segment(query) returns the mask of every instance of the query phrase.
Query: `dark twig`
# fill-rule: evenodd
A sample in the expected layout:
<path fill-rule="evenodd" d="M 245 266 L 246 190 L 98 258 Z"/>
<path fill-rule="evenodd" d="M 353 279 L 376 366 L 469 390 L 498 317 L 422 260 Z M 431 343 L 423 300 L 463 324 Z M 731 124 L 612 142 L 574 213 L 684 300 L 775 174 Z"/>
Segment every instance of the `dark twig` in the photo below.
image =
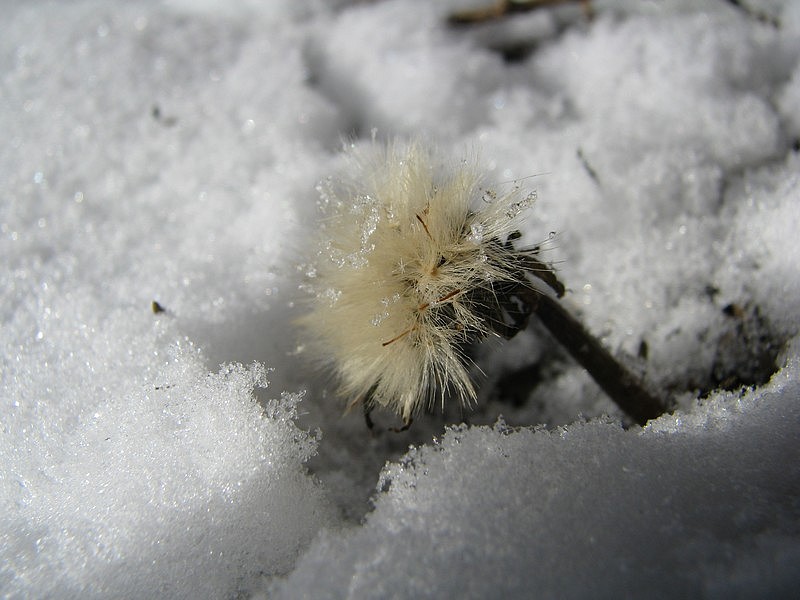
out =
<path fill-rule="evenodd" d="M 649 420 L 658 417 L 666 411 L 664 404 L 644 387 L 636 376 L 613 356 L 574 316 L 569 313 L 557 299 L 540 293 L 537 298 L 532 299 L 534 312 L 551 333 L 587 371 L 613 401 L 638 424 L 643 425 Z"/>
<path fill-rule="evenodd" d="M 588 18 L 592 15 L 590 0 L 496 0 L 492 4 L 476 9 L 457 12 L 450 15 L 449 23 L 453 25 L 466 25 L 499 19 L 511 14 L 525 12 L 571 2 L 579 2 Z"/>
<path fill-rule="evenodd" d="M 519 251 L 514 249 L 514 242 L 520 238 L 519 232 L 513 232 L 502 245 L 509 253 L 516 254 L 518 269 L 513 280 L 495 282 L 487 288 L 480 288 L 471 292 L 471 302 L 483 307 L 486 327 L 508 340 L 527 327 L 530 316 L 535 314 L 556 339 L 593 378 L 603 390 L 634 422 L 643 425 L 649 420 L 658 417 L 666 411 L 666 404 L 646 389 L 638 377 L 613 356 L 558 300 L 565 294 L 565 288 L 552 268 L 538 258 L 539 247 Z M 534 277 L 546 285 L 550 290 L 537 289 L 528 277 Z"/>
<path fill-rule="evenodd" d="M 723 0 L 728 4 L 740 11 L 748 17 L 757 21 L 771 26 L 778 29 L 782 26 L 779 19 L 765 12 L 750 6 L 741 0 Z"/>

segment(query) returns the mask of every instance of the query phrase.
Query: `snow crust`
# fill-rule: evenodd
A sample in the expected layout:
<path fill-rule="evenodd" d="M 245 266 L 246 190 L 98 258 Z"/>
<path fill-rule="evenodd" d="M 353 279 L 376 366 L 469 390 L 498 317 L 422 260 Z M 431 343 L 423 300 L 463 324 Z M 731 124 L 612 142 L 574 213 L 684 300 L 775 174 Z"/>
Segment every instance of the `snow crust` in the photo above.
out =
<path fill-rule="evenodd" d="M 598 421 L 549 430 L 460 426 L 447 430 L 440 442 L 416 448 L 382 471 L 376 506 L 364 525 L 343 536 L 326 535 L 317 540 L 285 583 L 273 591 L 276 598 L 307 597 L 533 597 L 791 597 L 795 588 L 798 558 L 796 501 L 800 478 L 785 465 L 799 459 L 797 362 L 758 395 L 720 396 L 695 408 L 691 416 L 665 416 L 639 432 L 625 432 L 617 423 Z"/>
<path fill-rule="evenodd" d="M 790 597 L 800 579 L 798 440 L 800 385 L 800 187 L 800 4 L 786 1 L 595 1 L 593 20 L 572 4 L 471 27 L 447 27 L 447 15 L 478 0 L 347 2 L 87 2 L 4 4 L 0 33 L 0 356 L 0 594 L 4 597 L 493 597 Z M 382 431 L 395 423 L 377 414 L 379 434 L 369 435 L 359 414 L 341 416 L 343 404 L 299 351 L 292 322 L 301 312 L 302 266 L 318 221 L 316 182 L 341 170 L 343 140 L 369 145 L 374 127 L 377 139 L 424 138 L 455 157 L 477 156 L 490 181 L 515 181 L 539 195 L 522 235 L 526 243 L 542 243 L 569 290 L 565 301 L 602 340 L 674 401 L 678 409 L 643 428 L 623 429 L 615 407 L 536 325 L 507 344 L 485 343 L 476 359 L 484 374 L 476 410 L 431 415 L 402 435 Z"/>

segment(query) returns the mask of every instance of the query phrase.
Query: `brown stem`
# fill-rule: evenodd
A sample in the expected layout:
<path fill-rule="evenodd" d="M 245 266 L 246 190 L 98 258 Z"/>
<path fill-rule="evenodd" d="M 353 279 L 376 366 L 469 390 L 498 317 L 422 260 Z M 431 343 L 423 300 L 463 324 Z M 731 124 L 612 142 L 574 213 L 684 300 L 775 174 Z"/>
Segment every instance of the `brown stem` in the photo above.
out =
<path fill-rule="evenodd" d="M 450 15 L 449 22 L 453 25 L 465 25 L 485 22 L 501 18 L 514 13 L 530 11 L 575 1 L 580 3 L 587 17 L 592 17 L 591 0 L 496 0 L 492 3 L 479 8 L 457 12 Z"/>
<path fill-rule="evenodd" d="M 642 425 L 664 413 L 667 407 L 660 400 L 641 385 L 639 378 L 613 357 L 609 351 L 573 316 L 554 298 L 542 293 L 535 301 L 534 312 L 551 333 L 588 372 L 609 397 L 638 424 Z"/>

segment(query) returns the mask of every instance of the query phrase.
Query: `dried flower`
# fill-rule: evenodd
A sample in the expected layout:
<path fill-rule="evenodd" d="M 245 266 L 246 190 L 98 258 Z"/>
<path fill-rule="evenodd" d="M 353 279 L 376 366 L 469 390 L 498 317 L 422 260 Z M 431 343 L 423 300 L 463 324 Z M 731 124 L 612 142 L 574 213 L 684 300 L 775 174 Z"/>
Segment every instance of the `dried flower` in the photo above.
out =
<path fill-rule="evenodd" d="M 339 392 L 351 406 L 363 402 L 368 410 L 376 405 L 395 411 L 408 425 L 417 411 L 449 396 L 468 405 L 477 395 L 469 374 L 470 360 L 465 352 L 469 343 L 490 334 L 510 337 L 526 326 L 531 310 L 518 290 L 533 290 L 527 274 L 537 275 L 560 294 L 563 290 L 550 269 L 536 258 L 537 249 L 517 250 L 513 245 L 522 213 L 534 202 L 535 194 L 522 194 L 517 186 L 503 194 L 481 188 L 478 173 L 467 161 L 450 167 L 420 143 L 405 145 L 397 143 L 359 154 L 353 151 L 353 171 L 347 180 L 328 180 L 320 185 L 322 220 L 320 241 L 304 287 L 311 292 L 312 308 L 300 321 L 313 352 L 331 366 L 339 381 Z"/>

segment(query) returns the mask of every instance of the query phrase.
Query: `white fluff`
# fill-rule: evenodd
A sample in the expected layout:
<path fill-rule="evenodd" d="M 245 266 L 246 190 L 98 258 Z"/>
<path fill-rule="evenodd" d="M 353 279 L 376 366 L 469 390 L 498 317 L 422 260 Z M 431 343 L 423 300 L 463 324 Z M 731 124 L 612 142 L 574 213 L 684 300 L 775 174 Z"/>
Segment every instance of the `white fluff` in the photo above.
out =
<path fill-rule="evenodd" d="M 322 214 L 321 238 L 309 286 L 313 294 L 313 309 L 301 322 L 316 353 L 332 364 L 340 382 L 339 390 L 350 406 L 363 402 L 392 409 L 408 423 L 420 407 L 439 398 L 443 403 L 448 391 L 461 402 L 468 403 L 476 398 L 463 345 L 493 332 L 490 316 L 498 310 L 496 283 L 517 281 L 520 276 L 519 253 L 505 241 L 518 224 L 520 213 L 533 202 L 534 194 L 522 195 L 517 187 L 505 195 L 481 189 L 479 175 L 466 159 L 456 166 L 439 159 L 421 143 L 406 145 L 397 143 L 354 156 L 354 169 L 348 181 L 330 180 L 320 187 Z"/>

